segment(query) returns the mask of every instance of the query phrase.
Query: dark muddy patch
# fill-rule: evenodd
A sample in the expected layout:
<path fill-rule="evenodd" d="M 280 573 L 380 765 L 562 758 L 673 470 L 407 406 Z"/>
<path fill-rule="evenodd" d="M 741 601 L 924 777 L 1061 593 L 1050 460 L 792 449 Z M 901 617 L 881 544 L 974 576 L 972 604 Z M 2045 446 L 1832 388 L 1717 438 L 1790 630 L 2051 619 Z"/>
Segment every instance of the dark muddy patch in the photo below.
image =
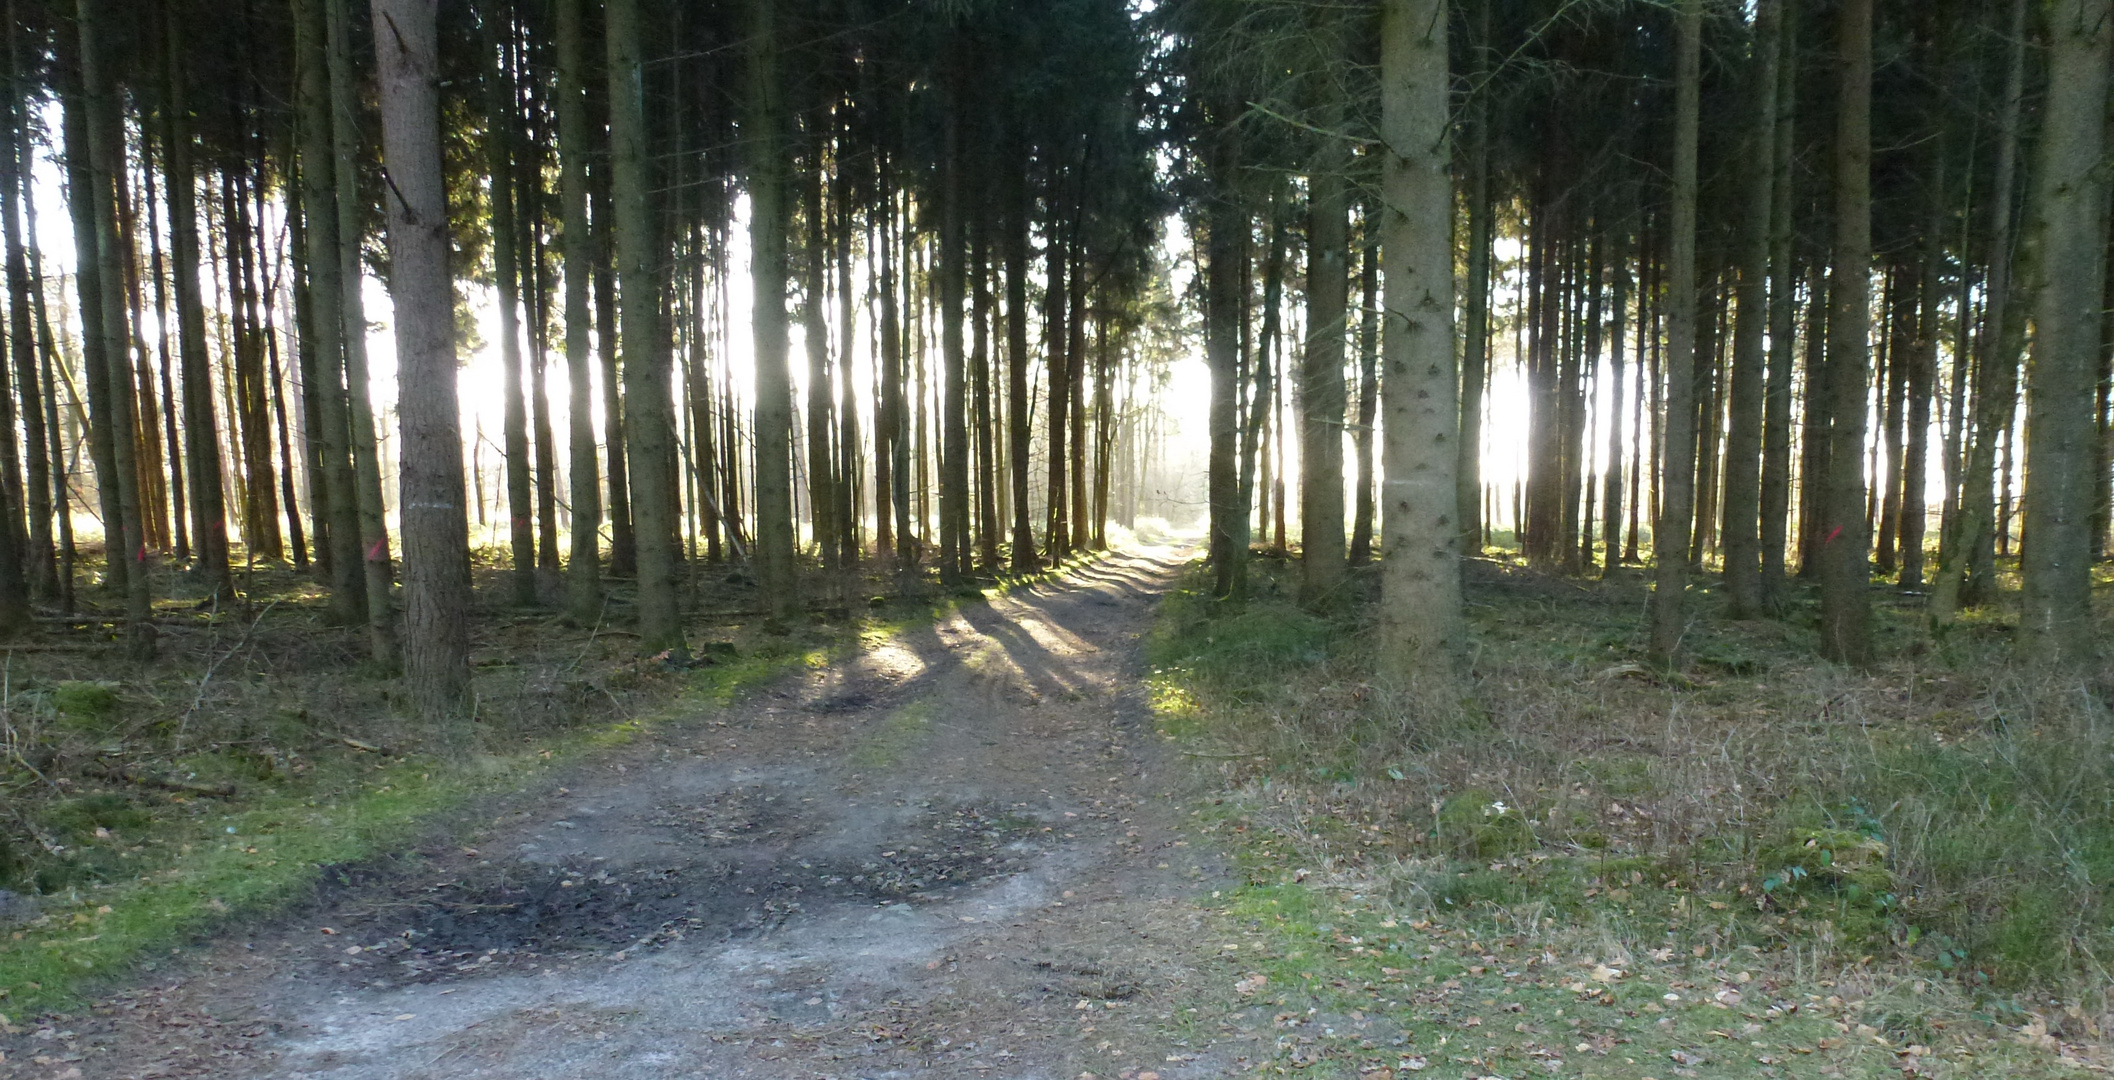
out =
<path fill-rule="evenodd" d="M 379 987 L 431 981 L 507 968 L 562 955 L 627 955 L 688 939 L 715 942 L 768 931 L 815 904 L 938 901 L 962 888 L 1025 869 L 1042 846 L 1043 828 L 1031 820 L 993 807 L 957 806 L 930 808 L 884 834 L 879 848 L 858 855 L 802 856 L 800 841 L 816 831 L 800 810 L 802 797 L 769 787 L 746 787 L 666 810 L 642 823 L 651 828 L 681 830 L 695 842 L 666 865 L 621 867 L 601 858 L 574 854 L 551 864 L 510 861 L 476 864 L 451 881 L 408 880 L 406 875 L 350 867 L 337 871 L 336 927 L 313 947 L 348 980 Z"/>

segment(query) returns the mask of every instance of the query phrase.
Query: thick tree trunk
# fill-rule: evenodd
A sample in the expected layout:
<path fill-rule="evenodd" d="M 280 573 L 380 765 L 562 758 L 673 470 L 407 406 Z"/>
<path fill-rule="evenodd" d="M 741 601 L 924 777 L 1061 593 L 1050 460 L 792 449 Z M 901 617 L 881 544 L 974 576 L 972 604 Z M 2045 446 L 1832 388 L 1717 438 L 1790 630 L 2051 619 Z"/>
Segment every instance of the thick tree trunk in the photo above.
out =
<path fill-rule="evenodd" d="M 1845 0 L 1839 14 L 1839 45 L 1842 63 L 1835 151 L 1836 225 L 1830 295 L 1828 382 L 1832 419 L 1822 535 L 1820 539 L 1823 653 L 1831 659 L 1858 666 L 1871 659 L 1869 534 L 1864 461 L 1869 365 L 1870 258 L 1871 254 L 1870 136 L 1873 0 Z"/>
<path fill-rule="evenodd" d="M 612 188 L 620 301 L 626 449 L 637 564 L 637 606 L 642 652 L 648 655 L 684 650 L 678 591 L 678 509 L 675 498 L 673 417 L 668 350 L 660 317 L 661 252 L 652 223 L 650 163 L 644 99 L 643 35 L 636 0 L 614 0 L 606 5 Z M 783 231 L 778 232 L 778 290 L 758 297 L 776 297 L 780 329 L 777 367 L 783 374 Z M 759 528 L 783 527 L 785 542 L 790 543 L 790 490 L 780 485 L 782 520 L 761 522 Z M 784 453 L 787 433 L 781 426 L 777 443 L 758 442 Z M 782 208 L 771 206 L 771 227 L 782 228 Z M 777 406 L 781 417 L 788 403 L 782 397 Z M 773 457 L 759 450 L 760 463 Z M 759 248 L 759 262 L 769 256 Z"/>
<path fill-rule="evenodd" d="M 600 622 L 603 604 L 599 540 L 602 510 L 590 372 L 591 290 L 597 251 L 589 220 L 588 157 L 595 152 L 588 113 L 587 88 L 589 73 L 583 40 L 586 0 L 558 0 L 556 14 L 557 110 L 562 218 L 565 350 L 567 359 L 569 422 L 569 463 L 571 548 L 567 579 L 567 610 L 574 623 L 591 626 Z"/>
<path fill-rule="evenodd" d="M 1462 552 L 1481 554 L 1486 528 L 1482 512 L 1482 417 L 1489 348 L 1491 276 L 1491 251 L 1495 211 L 1490 185 L 1490 87 L 1481 84 L 1473 93 L 1469 125 L 1468 246 L 1466 262 L 1467 289 L 1461 383 L 1456 478 Z M 1477 78 L 1487 84 L 1489 59 L 1493 48 L 1490 4 L 1477 4 L 1478 30 L 1475 46 Z"/>
<path fill-rule="evenodd" d="M 1459 513 L 1456 504 L 1457 383 L 1453 333 L 1452 187 L 1449 174 L 1447 14 L 1445 0 L 1382 0 L 1381 23 L 1382 242 L 1386 282 L 1383 392 L 1385 417 L 1383 522 L 1385 559 L 1379 633 L 1379 666 L 1392 677 L 1450 684 L 1453 662 L 1462 652 Z"/>
<path fill-rule="evenodd" d="M 1654 528 L 1655 591 L 1653 599 L 1649 650 L 1656 664 L 1673 665 L 1686 629 L 1686 593 L 1694 492 L 1695 422 L 1693 381 L 1697 315 L 1696 248 L 1697 152 L 1701 18 L 1701 0 L 1681 0 L 1677 13 L 1676 105 L 1673 133 L 1672 199 L 1667 277 L 1664 431 L 1659 485 L 1661 501 Z"/>
<path fill-rule="evenodd" d="M 1906 433 L 1900 501 L 1898 542 L 1900 555 L 1898 585 L 1902 590 L 1919 590 L 1923 585 L 1927 509 L 1925 494 L 1927 475 L 1928 442 L 1943 294 L 1939 286 L 1944 257 L 1942 231 L 1945 218 L 1943 153 L 1936 155 L 1921 259 L 1922 303 L 1918 318 L 1920 327 L 1908 359 Z"/>
<path fill-rule="evenodd" d="M 1774 208 L 1772 168 L 1748 168 L 1738 247 L 1737 315 L 1730 386 L 1730 420 L 1726 449 L 1724 512 L 1724 570 L 1731 614 L 1737 618 L 1752 618 L 1765 608 L 1761 575 L 1760 528 L 1761 457 L 1766 408 L 1765 333 L 1767 318 L 1767 281 Z M 1754 56 L 1748 71 L 1750 100 L 1749 129 L 1741 157 L 1750 162 L 1773 162 L 1777 107 L 1780 0 L 1760 0 L 1753 31 Z"/>
<path fill-rule="evenodd" d="M 2036 172 L 2033 225 L 2040 269 L 2034 315 L 2034 353 L 2027 393 L 2031 439 L 2026 446 L 2025 543 L 2021 561 L 2021 620 L 2016 648 L 2021 659 L 2080 668 L 2096 656 L 2092 617 L 2091 522 L 2095 491 L 2096 432 L 2092 408 L 2100 342 L 2108 185 L 2103 169 L 2110 47 L 2114 40 L 2114 5 L 2105 0 L 2053 0 L 2049 5 L 2049 82 Z"/>
<path fill-rule="evenodd" d="M 403 538 L 405 679 L 413 707 L 431 720 L 462 716 L 470 691 L 468 620 L 471 585 L 458 402 L 453 300 L 441 141 L 435 0 L 372 0 L 383 136 L 382 157 L 390 179 L 385 197 L 400 393 L 401 456 L 400 493 Z"/>
<path fill-rule="evenodd" d="M 786 206 L 782 138 L 783 109 L 774 0 L 751 0 L 748 84 L 748 124 L 752 270 L 754 297 L 753 332 L 756 351 L 756 526 L 758 577 L 766 607 L 777 622 L 789 620 L 798 608 L 792 512 L 791 441 L 791 395 L 785 303 L 787 276 Z M 642 584 L 645 573 L 644 536 L 641 540 Z M 632 393 L 634 413 L 639 409 L 637 390 Z"/>

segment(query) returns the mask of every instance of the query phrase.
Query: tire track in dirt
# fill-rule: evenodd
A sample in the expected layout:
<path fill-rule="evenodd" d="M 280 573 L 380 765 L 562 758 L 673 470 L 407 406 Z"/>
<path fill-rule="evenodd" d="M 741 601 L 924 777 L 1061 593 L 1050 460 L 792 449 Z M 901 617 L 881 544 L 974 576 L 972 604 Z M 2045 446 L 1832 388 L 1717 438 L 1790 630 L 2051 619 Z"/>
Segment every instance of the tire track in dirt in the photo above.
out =
<path fill-rule="evenodd" d="M 1190 900 L 1224 872 L 1211 849 L 1191 845 L 1171 763 L 1152 731 L 1140 644 L 1182 554 L 1164 547 L 1114 555 L 1053 582 L 963 609 L 827 669 L 791 677 L 727 710 L 579 768 L 563 781 L 395 862 L 343 873 L 317 909 L 207 946 L 179 981 L 122 994 L 72 1029 L 12 1048 L 6 1062 L 26 1076 L 239 1076 L 359 1080 L 432 1078 L 937 1077 L 1217 1076 L 1233 1070 L 1213 1049 L 1179 1044 L 1178 991 L 1208 966 L 1205 916 Z"/>

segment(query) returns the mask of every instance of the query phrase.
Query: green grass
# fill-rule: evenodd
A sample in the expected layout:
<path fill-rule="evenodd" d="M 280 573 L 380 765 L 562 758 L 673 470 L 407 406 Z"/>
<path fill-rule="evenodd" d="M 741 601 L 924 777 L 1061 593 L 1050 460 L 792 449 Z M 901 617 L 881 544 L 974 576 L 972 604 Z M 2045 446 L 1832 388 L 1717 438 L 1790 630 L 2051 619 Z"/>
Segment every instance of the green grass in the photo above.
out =
<path fill-rule="evenodd" d="M 1465 703 L 1403 698 L 1372 686 L 1359 607 L 1323 620 L 1269 597 L 1228 606 L 1209 599 L 1201 572 L 1167 602 L 1149 648 L 1161 731 L 1187 745 L 1213 794 L 1205 816 L 1239 863 L 1243 882 L 1212 905 L 1251 938 L 1228 956 L 1270 989 L 1236 992 L 1228 1004 L 1272 1033 L 1270 1065 L 1351 1072 L 1422 1063 L 1435 1076 L 1531 1075 L 1562 1059 L 1561 1076 L 1874 1076 L 1962 1069 L 2012 1077 L 2053 1073 L 2056 1041 L 2091 1042 L 2104 1030 L 2110 837 L 2114 830 L 2106 724 L 2089 697 L 2003 668 L 1967 633 L 1948 659 L 1927 648 L 1866 677 L 1812 662 L 1810 632 L 1796 621 L 1700 631 L 1688 677 L 1659 680 L 1643 666 L 1635 586 L 1578 587 L 1499 569 L 1469 589 L 1476 661 Z"/>

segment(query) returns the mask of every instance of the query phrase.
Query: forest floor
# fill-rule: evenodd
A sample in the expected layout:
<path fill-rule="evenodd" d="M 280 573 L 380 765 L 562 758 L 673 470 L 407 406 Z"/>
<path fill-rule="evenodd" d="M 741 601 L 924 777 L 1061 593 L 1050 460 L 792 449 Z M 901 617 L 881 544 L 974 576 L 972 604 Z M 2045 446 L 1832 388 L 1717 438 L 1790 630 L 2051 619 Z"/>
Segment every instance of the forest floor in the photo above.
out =
<path fill-rule="evenodd" d="M 1214 914 L 1191 901 L 1225 881 L 1222 856 L 1197 842 L 1176 754 L 1154 734 L 1140 645 L 1179 557 L 1164 547 L 1115 556 L 893 635 L 845 662 L 809 668 L 731 704 L 584 760 L 443 825 L 408 851 L 332 872 L 320 897 L 289 915 L 232 928 L 135 988 L 1 1039 L 8 1069 L 21 1076 L 554 1077 L 1076 1076 L 1081 1073 L 1206 1077 L 1230 1074 L 1254 1046 L 1188 1046 L 1172 1008 L 1215 961 Z"/>
<path fill-rule="evenodd" d="M 2022 981 L 1989 942 L 1944 937 L 1927 839 L 1896 822 L 1906 796 L 1867 815 L 1899 850 L 1807 824 L 1801 799 L 1834 781 L 1813 762 L 1851 760 L 1904 723 L 1972 747 L 1976 703 L 1989 691 L 1912 648 L 1906 701 L 1897 668 L 1862 677 L 1812 666 L 1796 627 L 1700 631 L 1690 675 L 1667 680 L 1633 665 L 1636 582 L 1578 585 L 1483 562 L 1470 573 L 1479 705 L 1420 702 L 1374 683 L 1359 662 L 1357 616 L 1315 619 L 1288 602 L 1292 565 L 1259 558 L 1253 602 L 1222 610 L 1203 597 L 1186 549 L 1143 546 L 868 639 L 863 647 L 673 718 L 447 814 L 393 854 L 332 867 L 310 902 L 221 930 L 82 1009 L 20 1021 L 0 1038 L 0 1075 L 31 1078 L 880 1077 L 1168 1080 L 1250 1074 L 1479 1080 L 1551 1076 L 1604 1078 L 2090 1076 L 2110 1070 L 2093 976 Z M 1864 901 L 1824 864 L 1830 851 L 1931 900 Z M 1997 871 L 1979 877 L 2032 881 L 2031 860 Z"/>

